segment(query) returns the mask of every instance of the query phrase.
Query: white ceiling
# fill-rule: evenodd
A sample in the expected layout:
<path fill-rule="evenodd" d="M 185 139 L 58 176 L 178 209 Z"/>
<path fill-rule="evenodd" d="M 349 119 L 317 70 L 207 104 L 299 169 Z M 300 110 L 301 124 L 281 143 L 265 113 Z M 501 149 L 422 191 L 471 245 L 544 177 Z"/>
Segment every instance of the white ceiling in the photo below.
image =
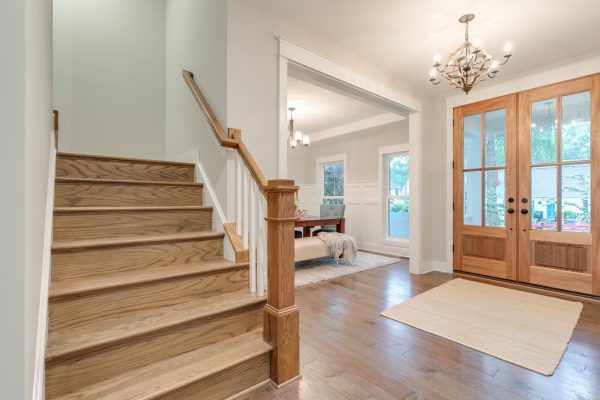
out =
<path fill-rule="evenodd" d="M 296 130 L 300 130 L 309 135 L 325 130 L 387 113 L 387 111 L 336 92 L 293 77 L 288 76 L 288 107 L 295 107 L 294 116 Z"/>
<path fill-rule="evenodd" d="M 502 56 L 502 45 L 508 40 L 513 43 L 513 57 L 493 81 L 497 82 L 528 70 L 539 69 L 546 65 L 561 64 L 588 54 L 600 52 L 600 0 L 456 0 L 452 1 L 430 0 L 301 0 L 246 0 L 247 2 L 296 25 L 376 66 L 400 86 L 409 86 L 414 90 L 430 95 L 447 95 L 456 92 L 444 82 L 435 88 L 427 81 L 434 54 L 447 55 L 464 40 L 464 26 L 456 21 L 462 14 L 473 13 L 477 16 L 470 26 L 471 38 L 479 38 L 484 48 L 493 55 Z"/>

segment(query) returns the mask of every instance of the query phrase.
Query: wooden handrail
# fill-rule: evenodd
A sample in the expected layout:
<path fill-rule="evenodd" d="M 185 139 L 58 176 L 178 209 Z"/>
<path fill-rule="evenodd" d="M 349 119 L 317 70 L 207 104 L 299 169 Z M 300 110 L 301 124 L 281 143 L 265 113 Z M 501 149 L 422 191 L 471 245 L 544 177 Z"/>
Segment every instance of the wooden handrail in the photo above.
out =
<path fill-rule="evenodd" d="M 266 190 L 268 182 L 255 160 L 242 140 L 240 131 L 236 129 L 230 129 L 227 135 L 222 126 L 217 119 L 212 109 L 195 81 L 193 73 L 184 69 L 182 72 L 183 77 L 191 91 L 193 96 L 206 118 L 217 140 L 222 147 L 236 149 L 253 178 L 257 184 L 262 194 L 266 197 Z"/>
<path fill-rule="evenodd" d="M 264 309 L 263 328 L 263 338 L 273 346 L 271 357 L 271 380 L 279 387 L 299 377 L 299 310 L 295 303 L 294 244 L 294 222 L 296 218 L 294 208 L 294 201 L 298 188 L 292 180 L 283 180 L 279 179 L 267 181 L 242 139 L 240 129 L 228 129 L 227 135 L 195 81 L 192 72 L 183 70 L 183 76 L 200 108 L 206 117 L 215 136 L 221 146 L 237 150 L 241 158 L 266 200 L 267 243 L 267 271 L 268 279 L 267 302 Z M 235 231 L 233 226 L 228 226 L 229 235 L 234 237 Z M 256 253 L 252 247 L 249 258 L 251 263 Z"/>

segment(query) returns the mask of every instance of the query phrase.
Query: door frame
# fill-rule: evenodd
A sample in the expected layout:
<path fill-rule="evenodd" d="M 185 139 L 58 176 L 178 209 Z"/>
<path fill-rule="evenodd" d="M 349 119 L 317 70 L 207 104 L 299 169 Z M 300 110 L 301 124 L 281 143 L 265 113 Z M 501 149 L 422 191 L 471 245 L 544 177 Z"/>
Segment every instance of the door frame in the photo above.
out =
<path fill-rule="evenodd" d="M 423 207 L 421 194 L 422 190 L 422 106 L 421 101 L 408 94 L 398 91 L 389 85 L 359 74 L 327 58 L 312 52 L 279 36 L 278 41 L 278 122 L 279 131 L 277 151 L 279 176 L 283 177 L 287 176 L 287 125 L 288 121 L 287 98 L 287 80 L 289 70 L 294 70 L 315 81 L 333 88 L 351 96 L 357 97 L 364 101 L 376 104 L 409 118 L 409 143 L 411 158 L 410 180 L 411 184 L 410 201 L 411 207 L 409 213 L 410 222 L 409 257 L 409 272 L 415 274 L 431 272 L 432 261 L 423 259 L 423 234 L 422 223 Z"/>
<path fill-rule="evenodd" d="M 564 243 L 575 242 L 591 243 L 589 278 L 581 279 L 586 274 L 559 270 L 553 270 L 545 277 L 541 278 L 537 269 L 535 278 L 531 279 L 528 262 L 524 262 L 525 242 L 529 247 L 531 242 L 521 239 L 524 232 L 529 236 L 530 228 L 530 214 L 520 214 L 522 206 L 520 199 L 525 193 L 530 199 L 530 177 L 522 177 L 530 168 L 528 157 L 523 164 L 517 150 L 517 193 L 515 193 L 515 208 L 518 219 L 517 226 L 519 237 L 517 243 L 518 257 L 515 278 L 522 282 L 591 294 L 596 296 L 600 296 L 600 199 L 600 173 L 600 110 L 600 99 L 600 73 L 594 73 L 513 93 L 517 98 L 517 126 L 516 138 L 519 148 L 529 144 L 530 127 L 528 119 L 520 117 L 528 112 L 532 100 L 538 100 L 582 92 L 587 90 L 591 90 L 590 107 L 592 111 L 590 116 L 591 132 L 591 153 L 597 156 L 591 156 L 591 173 L 590 180 L 593 186 L 591 193 L 591 214 L 592 226 L 591 239 L 583 239 L 569 232 L 557 232 L 564 236 Z M 449 190 L 451 202 L 452 230 L 452 238 L 455 240 L 459 225 L 458 208 L 454 209 L 458 175 L 454 169 L 462 166 L 453 164 L 450 176 L 452 183 Z M 452 159 L 456 160 L 462 151 L 462 141 L 455 141 L 458 127 L 454 125 L 457 118 L 456 108 L 474 106 L 485 101 L 464 105 L 458 104 L 450 109 L 452 118 L 450 120 L 452 127 Z M 551 241 L 554 232 L 536 231 L 536 236 Z M 457 250 L 452 256 L 453 265 L 457 265 Z M 569 88 L 558 95 L 555 91 L 566 86 Z M 565 281 L 573 285 L 564 284 Z"/>
<path fill-rule="evenodd" d="M 517 183 L 517 149 L 516 145 L 517 127 L 517 94 L 511 94 L 458 107 L 454 109 L 453 148 L 453 244 L 453 270 L 463 271 L 462 263 L 463 233 L 468 232 L 484 236 L 505 238 L 505 262 L 489 259 L 486 266 L 492 270 L 490 275 L 512 280 L 517 280 L 517 253 L 509 250 L 518 246 L 518 223 L 516 215 L 505 212 L 505 227 L 485 227 L 485 218 L 482 218 L 482 226 L 464 226 L 462 222 L 463 216 L 463 162 L 463 117 L 471 115 L 481 114 L 484 122 L 486 112 L 501 109 L 506 109 L 505 119 L 506 123 L 505 136 L 505 209 L 509 208 L 508 198 L 516 199 Z M 482 184 L 482 214 L 485 206 L 485 185 Z M 485 134 L 482 129 L 482 163 L 485 145 Z M 485 176 L 484 164 L 482 166 L 482 183 Z M 476 270 L 476 260 L 472 260 L 474 265 L 472 267 Z"/>
<path fill-rule="evenodd" d="M 460 92 L 445 97 L 445 138 L 446 148 L 444 168 L 446 172 L 445 183 L 446 192 L 445 201 L 445 232 L 446 240 L 444 268 L 437 269 L 452 273 L 453 255 L 452 249 L 453 241 L 453 172 L 452 168 L 453 154 L 453 109 L 466 104 L 497 97 L 576 78 L 595 74 L 600 72 L 600 56 L 593 56 L 576 62 L 571 62 L 519 77 L 506 79 L 496 84 L 492 81 L 480 84 L 477 89 L 470 92 L 468 96 Z"/>

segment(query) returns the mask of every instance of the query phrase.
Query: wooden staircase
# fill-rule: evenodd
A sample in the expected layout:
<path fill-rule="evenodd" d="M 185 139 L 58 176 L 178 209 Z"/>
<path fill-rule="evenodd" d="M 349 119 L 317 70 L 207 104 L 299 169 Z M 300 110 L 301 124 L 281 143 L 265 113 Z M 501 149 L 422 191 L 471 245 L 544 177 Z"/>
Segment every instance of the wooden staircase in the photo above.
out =
<path fill-rule="evenodd" d="M 194 183 L 194 164 L 189 164 L 58 153 L 57 159 L 51 284 L 49 294 L 49 329 L 46 356 L 46 399 L 113 399 L 117 400 L 182 399 L 226 399 L 268 381 L 271 375 L 272 346 L 263 340 L 263 311 L 266 299 L 248 292 L 248 264 L 223 260 L 223 234 L 212 230 L 212 208 L 202 204 L 202 184 Z"/>

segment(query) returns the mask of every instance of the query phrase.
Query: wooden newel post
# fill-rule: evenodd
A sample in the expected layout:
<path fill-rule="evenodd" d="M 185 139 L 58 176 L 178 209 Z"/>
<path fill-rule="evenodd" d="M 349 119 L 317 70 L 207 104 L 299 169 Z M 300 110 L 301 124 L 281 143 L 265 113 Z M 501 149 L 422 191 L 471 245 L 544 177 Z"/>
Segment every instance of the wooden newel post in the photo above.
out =
<path fill-rule="evenodd" d="M 268 250 L 268 288 L 267 303 L 264 310 L 264 340 L 272 344 L 273 348 L 271 359 L 271 380 L 278 387 L 298 378 L 300 373 L 299 354 L 299 310 L 295 303 L 294 239 L 294 223 L 296 219 L 294 205 L 295 195 L 298 189 L 293 180 L 279 180 L 269 180 L 266 188 L 267 198 Z"/>

